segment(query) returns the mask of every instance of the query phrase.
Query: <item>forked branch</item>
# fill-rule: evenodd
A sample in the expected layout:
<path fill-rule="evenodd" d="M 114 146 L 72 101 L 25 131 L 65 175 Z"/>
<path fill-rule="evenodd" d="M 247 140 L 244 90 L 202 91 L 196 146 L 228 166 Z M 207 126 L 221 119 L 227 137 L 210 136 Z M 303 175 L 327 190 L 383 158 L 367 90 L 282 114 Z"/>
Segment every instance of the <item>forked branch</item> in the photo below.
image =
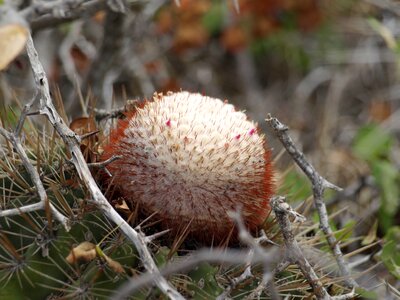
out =
<path fill-rule="evenodd" d="M 345 279 L 344 281 L 346 285 L 352 288 L 358 286 L 355 280 L 351 276 L 350 270 L 343 256 L 339 243 L 335 237 L 329 223 L 328 212 L 324 200 L 324 192 L 326 188 L 330 188 L 339 191 L 342 189 L 328 181 L 319 174 L 315 169 L 306 159 L 304 155 L 295 145 L 288 133 L 288 127 L 280 122 L 277 118 L 272 117 L 269 115 L 266 120 L 269 125 L 274 131 L 276 135 L 289 154 L 310 180 L 312 185 L 314 204 L 318 212 L 321 230 L 325 235 L 328 243 L 332 251 L 338 265 L 341 274 Z"/>

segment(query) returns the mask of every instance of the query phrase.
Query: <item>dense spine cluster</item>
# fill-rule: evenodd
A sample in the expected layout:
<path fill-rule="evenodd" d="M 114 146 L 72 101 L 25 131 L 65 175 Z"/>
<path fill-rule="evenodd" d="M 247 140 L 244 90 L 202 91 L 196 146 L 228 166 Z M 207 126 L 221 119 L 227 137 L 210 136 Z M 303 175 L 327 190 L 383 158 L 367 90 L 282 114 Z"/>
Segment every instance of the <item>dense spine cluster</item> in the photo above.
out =
<path fill-rule="evenodd" d="M 263 135 L 259 134 L 255 123 L 248 120 L 244 113 L 235 110 L 234 106 L 215 98 L 187 92 L 156 94 L 153 101 L 148 101 L 134 112 L 127 114 L 127 118 L 121 121 L 111 135 L 110 141 L 105 147 L 102 159 L 107 159 L 114 155 L 122 156 L 107 167 L 114 178 L 110 181 L 122 194 L 127 201 L 135 201 L 143 211 L 149 214 L 155 213 L 163 222 L 164 226 L 176 231 L 190 223 L 189 230 L 195 235 L 223 238 L 232 230 L 233 224 L 227 213 L 240 207 L 246 224 L 253 228 L 262 223 L 270 211 L 269 200 L 273 191 L 271 156 Z"/>

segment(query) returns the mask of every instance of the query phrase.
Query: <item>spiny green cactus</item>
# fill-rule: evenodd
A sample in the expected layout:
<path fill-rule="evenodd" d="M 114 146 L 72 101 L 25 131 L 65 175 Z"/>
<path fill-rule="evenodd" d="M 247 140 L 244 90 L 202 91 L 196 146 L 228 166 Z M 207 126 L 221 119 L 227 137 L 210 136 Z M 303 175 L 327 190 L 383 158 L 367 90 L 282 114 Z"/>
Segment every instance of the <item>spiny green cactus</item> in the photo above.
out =
<path fill-rule="evenodd" d="M 140 276 L 143 269 L 134 247 L 119 231 L 117 226 L 112 224 L 96 210 L 87 193 L 81 186 L 73 169 L 68 165 L 68 154 L 63 144 L 54 134 L 40 133 L 32 126 L 26 125 L 22 134 L 23 145 L 27 152 L 32 163 L 38 170 L 50 201 L 61 213 L 70 219 L 72 229 L 68 231 L 45 210 L 6 217 L 0 217 L 0 299 L 109 299 L 119 286 L 130 277 Z M 228 296 L 237 299 L 247 299 L 261 283 L 264 273 L 262 266 L 252 266 L 252 276 L 236 285 L 232 286 L 232 280 L 242 274 L 246 268 L 245 263 L 238 266 L 221 266 L 217 264 L 202 263 L 185 274 L 176 274 L 167 278 L 187 299 L 214 299 L 223 293 L 227 287 L 233 287 Z M 6 140 L 1 140 L 0 153 L 0 180 L 1 210 L 18 207 L 39 201 L 32 181 L 22 164 L 18 156 Z M 274 284 L 277 292 L 283 296 L 291 295 L 292 298 L 305 299 L 313 295 L 309 285 L 297 267 L 292 265 L 274 276 Z M 310 221 L 296 226 L 297 239 L 304 248 L 312 248 L 317 246 L 322 250 L 326 240 L 311 219 Z M 171 243 L 161 244 L 162 240 L 153 242 L 152 249 L 157 266 L 161 269 L 171 260 L 175 261 L 189 251 L 185 251 L 185 241 L 177 250 Z M 332 286 L 330 293 L 339 295 L 346 290 L 340 284 L 326 261 L 314 260 L 315 269 L 326 286 Z M 130 299 L 163 299 L 167 298 L 157 288 L 148 287 L 132 295 Z M 280 232 L 274 219 L 271 215 L 264 223 L 264 230 L 274 242 L 282 243 Z M 71 254 L 73 249 L 87 241 L 92 247 L 91 258 L 81 259 L 86 254 Z M 267 287 L 260 294 L 263 299 L 270 298 L 270 292 Z M 311 202 L 305 200 L 302 213 L 307 214 Z M 286 178 L 289 185 L 293 183 L 293 173 L 289 173 Z M 330 256 L 327 251 L 324 255 L 321 251 L 313 257 Z M 119 272 L 110 262 L 114 262 L 123 268 Z M 265 243 L 264 248 L 278 247 Z M 337 234 L 343 238 L 347 235 Z"/>
<path fill-rule="evenodd" d="M 62 298 L 85 299 L 89 298 L 105 299 L 130 275 L 137 265 L 137 258 L 135 249 L 106 219 L 97 212 L 76 180 L 76 176 L 66 162 L 68 160 L 61 142 L 55 138 L 26 129 L 23 133 L 24 139 L 24 147 L 32 163 L 38 170 L 49 200 L 59 211 L 70 219 L 72 229 L 68 232 L 45 210 L 0 218 L 0 299 L 53 299 Z M 33 183 L 17 155 L 4 139 L 1 143 L 0 181 L 1 211 L 38 202 Z M 100 257 L 84 262 L 68 263 L 66 258 L 73 247 L 87 240 L 98 245 L 102 252 L 114 261 L 120 263 L 124 269 L 123 273 L 116 272 Z"/>

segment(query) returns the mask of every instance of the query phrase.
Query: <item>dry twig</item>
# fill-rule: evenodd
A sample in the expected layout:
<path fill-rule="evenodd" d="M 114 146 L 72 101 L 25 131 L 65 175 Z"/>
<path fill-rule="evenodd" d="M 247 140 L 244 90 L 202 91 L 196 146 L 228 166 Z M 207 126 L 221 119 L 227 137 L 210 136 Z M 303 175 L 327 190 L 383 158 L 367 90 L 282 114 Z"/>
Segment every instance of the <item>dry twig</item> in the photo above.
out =
<path fill-rule="evenodd" d="M 315 169 L 306 159 L 303 153 L 299 150 L 297 148 L 288 133 L 288 127 L 280 122 L 277 118 L 274 118 L 269 115 L 266 120 L 270 127 L 272 128 L 282 144 L 297 164 L 303 171 L 310 180 L 312 185 L 314 203 L 318 213 L 320 222 L 320 228 L 325 235 L 328 243 L 338 264 L 341 275 L 346 278 L 344 281 L 347 286 L 352 287 L 359 286 L 352 277 L 348 266 L 344 259 L 339 243 L 336 239 L 331 228 L 330 229 L 328 214 L 324 199 L 324 192 L 327 187 L 341 192 L 341 189 L 328 181 L 319 174 Z"/>
<path fill-rule="evenodd" d="M 285 245 L 285 255 L 287 259 L 293 263 L 297 264 L 313 290 L 318 299 L 329 299 L 330 297 L 328 293 L 321 282 L 310 264 L 304 256 L 297 242 L 291 229 L 291 224 L 289 218 L 289 214 L 293 214 L 293 210 L 285 201 L 284 197 L 277 197 L 271 200 L 271 205 L 281 229 Z"/>
<path fill-rule="evenodd" d="M 124 115 L 124 113 L 125 113 L 129 111 L 134 111 L 139 103 L 139 101 L 137 100 L 128 100 L 124 106 L 117 108 L 109 110 L 94 108 L 92 108 L 93 111 L 95 115 L 96 120 L 98 121 L 116 118 L 118 118 Z"/>
<path fill-rule="evenodd" d="M 62 0 L 64 1 L 41 2 L 29 6 L 20 13 L 30 24 L 32 30 L 37 30 L 54 26 L 81 18 L 85 16 L 90 16 L 107 7 L 107 0 L 91 0 L 87 1 L 77 0 Z"/>
<path fill-rule="evenodd" d="M 355 297 L 354 290 L 348 294 L 343 295 L 336 297 L 331 297 L 324 287 L 322 283 L 311 265 L 305 257 L 300 247 L 295 238 L 291 228 L 291 224 L 288 216 L 291 215 L 298 219 L 298 214 L 286 203 L 284 197 L 276 197 L 271 200 L 271 205 L 276 217 L 282 233 L 285 245 L 285 255 L 287 260 L 297 265 L 312 288 L 317 299 L 351 299 Z"/>
<path fill-rule="evenodd" d="M 267 252 L 261 245 L 262 242 L 267 242 L 272 244 L 277 245 L 269 239 L 266 235 L 264 230 L 259 238 L 253 238 L 248 231 L 247 231 L 240 214 L 240 210 L 236 212 L 231 212 L 230 216 L 235 222 L 239 230 L 239 239 L 244 243 L 249 246 L 251 255 L 255 254 L 266 258 L 263 262 L 264 264 L 263 282 L 269 282 L 273 277 L 270 268 L 271 264 L 267 262 L 269 258 L 265 256 Z M 226 299 L 230 294 L 236 287 L 247 279 L 253 277 L 252 271 L 252 265 L 251 261 L 244 261 L 246 267 L 243 273 L 237 277 L 232 279 L 230 285 L 215 299 L 220 300 Z M 271 289 L 274 289 L 274 286 L 271 286 Z M 266 255 L 270 255 L 269 253 Z"/>
<path fill-rule="evenodd" d="M 263 263 L 270 265 L 274 263 L 276 259 L 276 251 L 270 252 L 266 252 L 261 256 L 253 251 L 249 250 L 225 249 L 204 249 L 196 252 L 182 261 L 180 260 L 170 264 L 160 271 L 161 275 L 166 276 L 171 274 L 182 273 L 191 269 L 197 265 L 204 262 L 213 263 L 217 263 L 225 265 L 236 265 L 241 264 L 245 261 L 255 264 Z M 120 288 L 112 298 L 116 300 L 123 299 L 139 289 L 152 283 L 153 282 L 152 275 L 147 273 L 135 278 L 131 279 Z"/>
<path fill-rule="evenodd" d="M 92 176 L 88 166 L 84 158 L 80 149 L 80 139 L 64 122 L 56 110 L 50 96 L 48 81 L 42 65 L 40 61 L 31 36 L 29 36 L 26 47 L 34 77 L 38 91 L 38 97 L 36 103 L 39 107 L 37 112 L 41 115 L 45 115 L 49 121 L 65 143 L 71 155 L 71 160 L 75 167 L 80 179 L 91 195 L 93 202 L 97 204 L 99 210 L 107 217 L 119 226 L 128 239 L 133 242 L 141 258 L 143 265 L 152 276 L 152 279 L 161 291 L 171 299 L 184 299 L 168 282 L 160 273 L 155 263 L 147 246 L 146 238 L 142 233 L 135 230 L 117 213 L 107 200 L 100 190 Z"/>
<path fill-rule="evenodd" d="M 92 67 L 89 71 L 87 76 L 83 82 L 83 91 L 86 91 L 90 88 L 97 100 L 96 106 L 105 109 L 110 110 L 112 106 L 113 85 L 117 78 L 121 72 L 121 66 L 125 64 L 121 62 L 124 45 L 127 43 L 127 23 L 126 21 L 127 17 L 124 13 L 116 12 L 110 8 L 106 10 L 106 15 L 102 43 L 92 63 Z"/>
<path fill-rule="evenodd" d="M 205 262 L 229 265 L 240 265 L 245 264 L 246 268 L 245 272 L 240 276 L 234 279 L 232 283 L 226 289 L 217 299 L 226 299 L 231 291 L 235 287 L 246 279 L 252 276 L 251 271 L 251 266 L 257 264 L 262 264 L 264 269 L 263 279 L 267 281 L 271 279 L 271 267 L 276 261 L 278 253 L 275 249 L 267 251 L 259 245 L 263 241 L 270 241 L 266 236 L 257 239 L 253 238 L 247 230 L 242 220 L 239 212 L 232 212 L 231 216 L 237 224 L 239 231 L 239 239 L 245 244 L 249 246 L 249 250 L 223 249 L 206 249 L 200 250 L 188 256 L 185 260 L 172 263 L 167 266 L 159 272 L 164 276 L 179 272 L 181 273 L 192 268 L 197 265 Z M 151 283 L 151 274 L 145 274 L 137 278 L 131 279 L 121 287 L 113 297 L 113 299 L 124 299 L 135 291 Z"/>

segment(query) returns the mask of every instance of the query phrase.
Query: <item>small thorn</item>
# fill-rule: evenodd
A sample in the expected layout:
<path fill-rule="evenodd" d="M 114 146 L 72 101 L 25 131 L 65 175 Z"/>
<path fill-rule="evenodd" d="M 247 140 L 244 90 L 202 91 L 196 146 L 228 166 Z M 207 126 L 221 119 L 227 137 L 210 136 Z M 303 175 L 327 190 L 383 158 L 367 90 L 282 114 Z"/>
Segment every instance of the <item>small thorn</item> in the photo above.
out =
<path fill-rule="evenodd" d="M 161 231 L 149 236 L 146 236 L 146 242 L 149 243 L 160 237 L 164 235 L 170 231 L 170 229 L 165 230 Z"/>
<path fill-rule="evenodd" d="M 165 122 L 166 126 L 171 127 L 171 120 L 169 119 Z"/>
<path fill-rule="evenodd" d="M 325 179 L 323 183 L 324 187 L 340 192 L 344 190 L 340 187 L 339 187 L 332 183 L 326 180 Z"/>

